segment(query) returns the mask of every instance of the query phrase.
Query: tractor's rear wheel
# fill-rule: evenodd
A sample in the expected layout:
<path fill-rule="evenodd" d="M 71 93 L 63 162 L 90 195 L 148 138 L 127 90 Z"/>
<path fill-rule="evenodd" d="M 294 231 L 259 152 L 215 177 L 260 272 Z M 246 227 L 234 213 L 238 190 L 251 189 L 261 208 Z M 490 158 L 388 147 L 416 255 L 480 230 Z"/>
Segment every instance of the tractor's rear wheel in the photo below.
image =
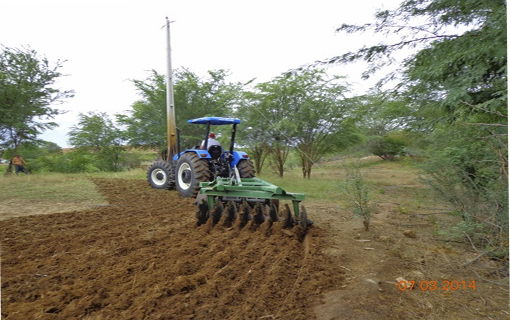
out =
<path fill-rule="evenodd" d="M 149 169 L 147 173 L 147 178 L 149 183 L 153 188 L 160 189 L 173 189 L 175 186 L 174 173 L 173 168 L 170 162 L 166 161 L 158 161 L 153 163 Z"/>
<path fill-rule="evenodd" d="M 237 165 L 239 172 L 241 178 L 254 178 L 255 176 L 255 171 L 253 163 L 249 160 L 241 160 Z"/>
<path fill-rule="evenodd" d="M 211 172 L 208 165 L 207 160 L 202 159 L 195 153 L 190 152 L 181 156 L 177 163 L 175 177 L 176 188 L 183 197 L 192 197 L 196 196 L 200 189 L 199 182 L 208 182 L 211 178 Z"/>

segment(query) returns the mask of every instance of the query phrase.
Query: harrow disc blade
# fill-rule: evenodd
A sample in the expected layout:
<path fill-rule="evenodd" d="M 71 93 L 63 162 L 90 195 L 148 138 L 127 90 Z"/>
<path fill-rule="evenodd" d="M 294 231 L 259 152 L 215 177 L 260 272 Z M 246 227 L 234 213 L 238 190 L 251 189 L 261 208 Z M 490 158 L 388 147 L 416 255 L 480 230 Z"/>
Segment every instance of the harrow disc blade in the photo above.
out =
<path fill-rule="evenodd" d="M 279 221 L 278 214 L 278 209 L 274 202 L 270 202 L 270 205 L 266 208 L 268 209 L 268 213 L 269 219 L 273 222 Z"/>
<path fill-rule="evenodd" d="M 292 228 L 294 225 L 295 224 L 292 212 L 291 211 L 288 204 L 285 204 L 285 206 L 282 212 L 282 222 L 283 228 Z"/>
<path fill-rule="evenodd" d="M 300 225 L 303 229 L 305 231 L 307 230 L 309 225 L 309 221 L 307 217 L 307 213 L 305 208 L 302 204 L 300 209 L 299 216 L 299 223 Z"/>
<path fill-rule="evenodd" d="M 265 222 L 265 217 L 263 211 L 264 211 L 261 203 L 257 203 L 254 210 L 255 212 L 254 216 L 253 217 L 254 222 L 258 225 L 260 225 Z"/>
<path fill-rule="evenodd" d="M 243 200 L 238 210 L 238 216 L 239 228 L 244 228 L 242 227 L 246 226 L 250 219 L 250 211 L 251 209 L 248 203 L 244 200 Z"/>
<path fill-rule="evenodd" d="M 237 213 L 237 208 L 236 204 L 232 201 L 228 201 L 228 202 L 224 210 L 223 215 L 224 223 L 223 223 L 225 227 L 231 227 L 233 223 L 237 218 L 238 214 Z"/>
<path fill-rule="evenodd" d="M 209 217 L 209 207 L 207 201 L 207 197 L 202 195 L 198 195 L 200 196 L 197 196 L 195 204 L 197 205 L 197 211 L 196 215 L 197 221 L 197 225 L 199 226 L 206 223 Z"/>
<path fill-rule="evenodd" d="M 218 223 L 221 217 L 224 210 L 223 204 L 219 198 L 217 198 L 211 216 L 213 224 L 214 225 Z"/>

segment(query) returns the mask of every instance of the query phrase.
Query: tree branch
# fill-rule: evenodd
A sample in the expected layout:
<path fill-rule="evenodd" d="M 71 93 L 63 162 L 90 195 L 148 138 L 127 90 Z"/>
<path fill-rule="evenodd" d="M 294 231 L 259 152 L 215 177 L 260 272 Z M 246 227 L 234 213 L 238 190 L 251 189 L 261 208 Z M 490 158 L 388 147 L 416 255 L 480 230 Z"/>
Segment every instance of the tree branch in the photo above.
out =
<path fill-rule="evenodd" d="M 497 111 L 493 111 L 489 110 L 483 108 L 469 103 L 465 101 L 461 100 L 461 102 L 471 107 L 488 113 L 495 114 L 497 115 L 508 119 L 508 116 L 501 113 Z"/>

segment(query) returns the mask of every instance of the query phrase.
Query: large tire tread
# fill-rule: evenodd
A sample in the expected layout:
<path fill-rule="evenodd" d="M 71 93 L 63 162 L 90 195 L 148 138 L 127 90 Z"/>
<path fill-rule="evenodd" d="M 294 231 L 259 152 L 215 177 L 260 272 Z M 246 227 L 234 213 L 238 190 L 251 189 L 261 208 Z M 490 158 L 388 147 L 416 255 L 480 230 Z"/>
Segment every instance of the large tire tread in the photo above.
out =
<path fill-rule="evenodd" d="M 175 187 L 174 171 L 173 167 L 171 163 L 167 161 L 159 160 L 152 164 L 147 172 L 147 179 L 149 183 L 153 188 L 160 189 L 167 189 L 169 190 Z M 164 174 L 167 178 L 165 182 L 161 184 L 153 180 L 152 173 L 156 170 L 160 170 L 164 172 Z"/>
<path fill-rule="evenodd" d="M 254 178 L 255 176 L 255 171 L 253 163 L 249 160 L 241 160 L 237 165 L 241 178 Z"/>
<path fill-rule="evenodd" d="M 197 195 L 200 189 L 199 182 L 209 182 L 211 179 L 211 173 L 208 165 L 207 160 L 201 159 L 197 154 L 193 153 L 188 153 L 183 155 L 182 155 L 180 159 L 176 168 L 176 174 L 178 174 L 180 165 L 184 162 L 187 162 L 189 166 L 192 171 L 191 184 L 188 189 L 184 189 L 180 188 L 179 184 L 178 177 L 176 177 L 177 190 L 178 190 L 182 197 L 193 197 Z"/>

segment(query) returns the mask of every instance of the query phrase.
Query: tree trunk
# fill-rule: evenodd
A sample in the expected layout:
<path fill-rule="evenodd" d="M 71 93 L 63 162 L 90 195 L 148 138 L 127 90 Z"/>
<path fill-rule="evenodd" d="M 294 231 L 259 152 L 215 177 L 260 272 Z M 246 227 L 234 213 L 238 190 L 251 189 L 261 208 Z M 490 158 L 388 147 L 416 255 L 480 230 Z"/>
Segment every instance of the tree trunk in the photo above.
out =
<path fill-rule="evenodd" d="M 8 175 L 12 174 L 12 161 L 10 161 L 6 171 L 4 175 Z"/>
<path fill-rule="evenodd" d="M 314 152 L 315 148 L 311 145 L 305 144 L 303 144 L 299 146 L 299 150 L 301 150 L 300 156 L 301 160 L 303 174 L 303 178 L 307 178 L 310 179 L 311 173 L 312 168 L 315 162 L 315 158 L 316 152 Z"/>
<path fill-rule="evenodd" d="M 267 146 L 265 145 L 258 145 L 256 146 L 250 150 L 250 156 L 253 156 L 253 159 L 255 167 L 256 174 L 260 174 L 262 170 L 263 166 L 264 163 L 267 156 Z"/>
<path fill-rule="evenodd" d="M 287 146 L 282 146 L 278 144 L 270 148 L 271 156 L 271 167 L 274 171 L 279 177 L 283 177 L 284 173 L 284 166 L 286 161 L 289 154 L 289 147 Z"/>
<path fill-rule="evenodd" d="M 13 156 L 17 154 L 18 150 L 18 146 L 16 144 L 14 148 L 14 149 L 11 155 L 11 161 L 10 159 L 9 164 L 6 171 L 4 175 L 8 175 L 12 174 L 13 169 L 12 171 L 13 166 L 12 161 Z"/>

